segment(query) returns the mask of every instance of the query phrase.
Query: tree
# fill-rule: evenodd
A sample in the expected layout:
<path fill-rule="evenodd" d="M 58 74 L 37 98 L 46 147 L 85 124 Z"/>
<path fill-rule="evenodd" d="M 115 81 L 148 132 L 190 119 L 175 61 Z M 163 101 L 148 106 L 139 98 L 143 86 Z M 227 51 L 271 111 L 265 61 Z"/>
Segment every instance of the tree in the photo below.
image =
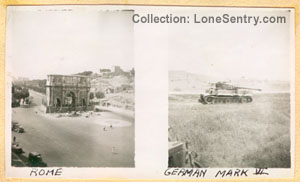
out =
<path fill-rule="evenodd" d="M 22 97 L 21 92 L 15 92 L 13 95 L 14 98 L 18 100 L 22 99 Z"/>
<path fill-rule="evenodd" d="M 18 91 L 22 89 L 19 85 L 13 85 L 15 91 Z"/>
<path fill-rule="evenodd" d="M 133 76 L 135 76 L 135 71 L 133 67 L 130 71 L 130 74 Z"/>
<path fill-rule="evenodd" d="M 15 92 L 15 87 L 12 83 L 12 96 Z"/>
<path fill-rule="evenodd" d="M 20 106 L 20 100 L 21 96 L 20 98 L 20 93 L 16 91 L 16 88 L 14 84 L 12 86 L 12 107 L 16 107 Z"/>
<path fill-rule="evenodd" d="M 29 97 L 29 92 L 27 88 L 23 88 L 20 93 L 21 98 L 24 99 L 28 97 Z"/>
<path fill-rule="evenodd" d="M 26 88 L 22 88 L 18 86 L 14 85 L 12 87 L 12 106 L 15 107 L 19 106 L 20 104 L 20 102 L 23 98 L 23 103 L 27 97 L 28 98 L 30 94 L 29 93 L 28 89 Z"/>
<path fill-rule="evenodd" d="M 99 99 L 101 99 L 105 97 L 105 96 L 104 92 L 99 91 L 97 92 L 96 93 L 96 97 Z"/>

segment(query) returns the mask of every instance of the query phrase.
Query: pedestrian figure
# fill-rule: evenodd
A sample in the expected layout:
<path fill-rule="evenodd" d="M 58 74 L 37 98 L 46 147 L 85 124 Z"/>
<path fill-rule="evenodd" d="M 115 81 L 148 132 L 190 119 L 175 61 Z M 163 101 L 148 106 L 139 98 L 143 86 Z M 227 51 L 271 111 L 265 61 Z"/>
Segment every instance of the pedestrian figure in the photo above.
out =
<path fill-rule="evenodd" d="M 106 128 L 104 126 L 103 131 L 106 131 Z"/>
<path fill-rule="evenodd" d="M 16 136 L 14 136 L 13 139 L 14 142 L 16 142 Z"/>
<path fill-rule="evenodd" d="M 112 128 L 113 127 L 111 123 L 110 128 Z"/>

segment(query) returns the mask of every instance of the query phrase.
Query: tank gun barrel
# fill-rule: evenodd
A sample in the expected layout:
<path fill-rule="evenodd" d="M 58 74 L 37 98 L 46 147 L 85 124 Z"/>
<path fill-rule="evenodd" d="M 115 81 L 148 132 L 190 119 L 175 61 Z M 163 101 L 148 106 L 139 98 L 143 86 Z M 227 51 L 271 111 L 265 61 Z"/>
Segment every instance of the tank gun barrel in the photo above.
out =
<path fill-rule="evenodd" d="M 262 91 L 262 89 L 253 88 L 241 87 L 235 87 L 235 89 L 244 89 L 251 90 Z"/>

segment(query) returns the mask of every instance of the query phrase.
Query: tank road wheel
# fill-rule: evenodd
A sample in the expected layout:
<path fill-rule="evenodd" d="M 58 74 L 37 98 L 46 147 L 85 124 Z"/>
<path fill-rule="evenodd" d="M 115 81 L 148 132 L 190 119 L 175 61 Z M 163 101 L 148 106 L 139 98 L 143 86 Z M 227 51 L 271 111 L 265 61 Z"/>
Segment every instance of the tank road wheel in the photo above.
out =
<path fill-rule="evenodd" d="M 211 104 L 216 104 L 216 99 L 214 98 L 212 98 Z"/>
<path fill-rule="evenodd" d="M 245 97 L 241 97 L 240 99 L 240 103 L 246 103 L 247 102 L 247 98 Z"/>
<path fill-rule="evenodd" d="M 223 99 L 222 98 L 218 98 L 218 103 L 221 104 L 223 103 Z"/>
<path fill-rule="evenodd" d="M 227 98 L 225 99 L 225 103 L 231 103 L 231 99 Z"/>
<path fill-rule="evenodd" d="M 238 98 L 233 98 L 233 103 L 238 103 L 239 102 Z"/>
<path fill-rule="evenodd" d="M 226 99 L 222 98 L 221 101 L 224 105 L 226 103 Z"/>
<path fill-rule="evenodd" d="M 199 99 L 198 100 L 200 103 L 205 104 L 206 104 L 205 99 L 205 97 L 201 94 Z"/>
<path fill-rule="evenodd" d="M 247 97 L 247 102 L 249 103 L 253 101 L 252 97 Z"/>
<path fill-rule="evenodd" d="M 214 104 L 215 100 L 214 102 L 215 99 L 212 97 L 207 97 L 206 99 L 206 103 L 209 104 Z"/>

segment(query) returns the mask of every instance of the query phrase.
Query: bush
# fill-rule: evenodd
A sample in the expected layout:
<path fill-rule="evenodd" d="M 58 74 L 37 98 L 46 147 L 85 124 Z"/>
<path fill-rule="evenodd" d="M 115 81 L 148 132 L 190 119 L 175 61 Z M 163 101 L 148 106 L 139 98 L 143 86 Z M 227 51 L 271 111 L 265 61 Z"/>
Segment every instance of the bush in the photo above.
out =
<path fill-rule="evenodd" d="M 25 100 L 25 99 L 29 97 L 29 92 L 27 88 L 23 88 L 13 85 L 12 88 L 12 107 L 18 107 L 20 104 L 21 99 Z"/>
<path fill-rule="evenodd" d="M 29 97 L 29 92 L 27 88 L 23 88 L 20 93 L 21 94 L 21 98 L 24 99 L 28 97 Z"/>
<path fill-rule="evenodd" d="M 96 97 L 99 99 L 101 99 L 105 97 L 105 96 L 104 92 L 99 91 L 97 92 L 96 93 Z"/>

